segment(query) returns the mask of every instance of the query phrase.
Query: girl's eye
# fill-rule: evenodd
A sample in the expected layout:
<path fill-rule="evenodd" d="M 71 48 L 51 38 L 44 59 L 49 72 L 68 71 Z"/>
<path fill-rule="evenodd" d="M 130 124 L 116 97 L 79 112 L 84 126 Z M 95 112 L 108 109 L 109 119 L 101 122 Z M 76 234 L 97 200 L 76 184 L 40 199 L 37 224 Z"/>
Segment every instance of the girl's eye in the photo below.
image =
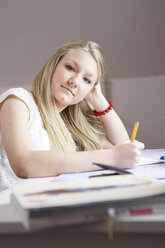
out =
<path fill-rule="evenodd" d="M 85 82 L 86 82 L 90 84 L 91 84 L 91 81 L 87 78 L 83 78 Z"/>
<path fill-rule="evenodd" d="M 65 66 L 68 70 L 73 71 L 74 71 L 74 68 L 72 66 L 68 65 Z"/>

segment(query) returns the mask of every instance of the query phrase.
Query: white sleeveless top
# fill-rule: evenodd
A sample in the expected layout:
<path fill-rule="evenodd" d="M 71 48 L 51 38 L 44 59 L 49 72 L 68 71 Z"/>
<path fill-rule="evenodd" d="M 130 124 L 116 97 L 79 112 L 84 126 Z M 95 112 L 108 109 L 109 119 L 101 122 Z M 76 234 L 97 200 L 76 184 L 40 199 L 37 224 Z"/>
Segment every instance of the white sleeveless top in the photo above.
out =
<path fill-rule="evenodd" d="M 1 95 L 0 96 L 0 103 L 4 101 L 9 95 L 14 95 L 18 97 L 20 99 L 25 102 L 29 109 L 30 114 L 29 125 L 29 132 L 32 142 L 34 151 L 35 150 L 50 150 L 50 141 L 46 130 L 44 129 L 41 117 L 36 104 L 31 94 L 26 90 L 22 88 L 13 88 L 6 91 Z M 2 140 L 1 131 L 0 133 L 0 191 L 4 190 L 8 188 L 9 188 L 16 183 L 23 181 L 28 179 L 22 179 L 16 176 L 11 167 L 6 154 Z"/>

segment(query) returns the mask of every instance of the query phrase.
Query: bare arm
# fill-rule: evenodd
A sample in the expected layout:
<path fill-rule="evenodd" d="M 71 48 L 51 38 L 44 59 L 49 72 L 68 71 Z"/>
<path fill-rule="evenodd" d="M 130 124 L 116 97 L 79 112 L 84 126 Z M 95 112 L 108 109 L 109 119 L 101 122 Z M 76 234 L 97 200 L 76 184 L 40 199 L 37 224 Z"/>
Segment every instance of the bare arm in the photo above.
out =
<path fill-rule="evenodd" d="M 120 144 L 124 142 L 128 142 L 130 140 L 127 132 L 121 120 L 113 108 L 110 112 L 100 117 L 102 121 L 105 128 L 106 133 L 108 141 L 111 143 L 109 144 L 115 145 Z M 87 97 L 87 99 L 92 105 L 97 112 L 101 112 L 105 110 L 109 105 L 108 101 L 106 99 L 102 93 L 101 90 L 100 84 L 98 85 L 96 85 Z"/>
<path fill-rule="evenodd" d="M 8 98 L 3 104 L 1 108 L 0 115 L 0 125 L 4 146 L 10 163 L 13 170 L 17 176 L 22 177 L 34 177 L 55 176 L 64 173 L 80 172 L 85 171 L 96 170 L 99 168 L 93 165 L 92 162 L 97 162 L 104 163 L 125 168 L 133 168 L 139 160 L 140 154 L 140 149 L 143 149 L 143 144 L 136 142 L 132 145 L 131 143 L 115 146 L 111 149 L 108 149 L 96 151 L 72 152 L 48 151 L 34 151 L 31 139 L 29 133 L 28 128 L 29 112 L 27 107 L 24 103 L 17 99 L 13 98 Z"/>

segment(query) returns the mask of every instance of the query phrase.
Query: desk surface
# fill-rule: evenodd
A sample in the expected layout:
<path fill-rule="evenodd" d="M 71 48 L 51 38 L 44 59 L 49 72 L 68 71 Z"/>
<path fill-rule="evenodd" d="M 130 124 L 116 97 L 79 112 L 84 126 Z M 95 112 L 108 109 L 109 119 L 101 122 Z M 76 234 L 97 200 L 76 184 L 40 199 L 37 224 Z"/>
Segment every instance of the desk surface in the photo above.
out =
<path fill-rule="evenodd" d="M 134 233 L 142 233 L 140 232 L 147 233 L 165 233 L 165 214 L 161 214 L 163 215 L 157 215 L 133 216 L 135 217 L 129 216 L 121 216 L 116 218 L 114 232 L 121 233 L 127 233 L 125 232 Z M 10 203 L 10 192 L 8 189 L 7 191 L 1 192 L 0 195 L 0 234 L 11 233 L 9 234 L 16 233 L 24 233 L 26 232 L 23 227 L 20 215 L 19 215 Z M 69 231 L 92 232 L 108 233 L 107 232 L 107 225 L 109 225 L 105 222 L 100 223 L 86 224 L 76 226 L 69 227 Z M 159 155 L 165 154 L 165 149 L 160 149 L 162 150 L 153 150 L 155 156 L 156 152 Z M 68 231 L 68 227 L 62 227 L 63 230 L 67 229 Z M 152 152 L 152 150 L 149 151 Z M 165 168 L 164 171 L 165 173 Z"/>

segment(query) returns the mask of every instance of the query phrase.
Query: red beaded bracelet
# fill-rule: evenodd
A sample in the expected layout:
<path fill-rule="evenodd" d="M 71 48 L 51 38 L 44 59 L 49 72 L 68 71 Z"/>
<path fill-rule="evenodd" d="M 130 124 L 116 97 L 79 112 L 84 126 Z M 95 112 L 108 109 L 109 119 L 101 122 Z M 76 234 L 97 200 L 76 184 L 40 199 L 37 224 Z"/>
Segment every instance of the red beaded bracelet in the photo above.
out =
<path fill-rule="evenodd" d="M 106 114 L 107 113 L 111 110 L 112 110 L 113 106 L 113 103 L 112 102 L 108 102 L 109 104 L 108 108 L 105 110 L 101 112 L 97 112 L 95 109 L 94 114 L 96 116 L 101 116 Z"/>

